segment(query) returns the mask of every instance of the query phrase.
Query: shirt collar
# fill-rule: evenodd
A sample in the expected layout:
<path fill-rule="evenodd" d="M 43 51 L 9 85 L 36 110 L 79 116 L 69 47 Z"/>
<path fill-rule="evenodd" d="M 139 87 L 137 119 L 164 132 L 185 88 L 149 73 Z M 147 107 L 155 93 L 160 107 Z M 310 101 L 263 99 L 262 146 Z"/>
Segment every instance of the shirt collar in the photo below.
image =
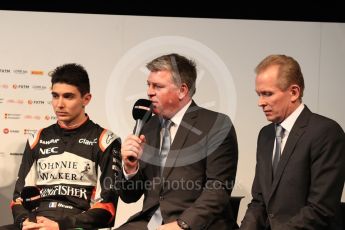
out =
<path fill-rule="evenodd" d="M 292 114 L 291 114 L 280 124 L 284 129 L 286 131 L 289 133 L 291 130 L 294 124 L 301 113 L 305 106 L 302 102 Z"/>
<path fill-rule="evenodd" d="M 174 115 L 171 119 L 171 122 L 172 120 L 174 126 L 178 127 L 180 124 L 182 120 L 184 115 L 191 104 L 192 102 L 192 100 L 190 100 L 187 104 Z"/>

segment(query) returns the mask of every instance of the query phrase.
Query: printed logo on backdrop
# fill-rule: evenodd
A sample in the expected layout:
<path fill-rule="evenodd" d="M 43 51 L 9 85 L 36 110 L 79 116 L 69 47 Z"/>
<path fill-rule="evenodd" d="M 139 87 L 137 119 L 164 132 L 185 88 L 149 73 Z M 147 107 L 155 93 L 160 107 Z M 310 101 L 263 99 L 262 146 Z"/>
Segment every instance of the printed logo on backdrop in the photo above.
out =
<path fill-rule="evenodd" d="M 19 134 L 20 132 L 20 130 L 16 129 L 14 129 L 4 128 L 3 131 L 4 134 Z"/>
<path fill-rule="evenodd" d="M 41 116 L 37 115 L 26 114 L 25 116 L 24 114 L 24 119 L 31 120 L 41 120 Z"/>
<path fill-rule="evenodd" d="M 44 71 L 40 70 L 31 70 L 31 75 L 44 75 Z"/>
<path fill-rule="evenodd" d="M 8 74 L 6 73 L 11 73 L 11 70 L 9 69 L 0 68 L 0 74 L 3 73 Z"/>
<path fill-rule="evenodd" d="M 8 134 L 9 133 L 9 129 L 8 128 L 4 128 L 3 131 L 4 134 Z"/>
<path fill-rule="evenodd" d="M 51 120 L 57 120 L 57 117 L 55 116 L 50 115 L 46 115 L 45 117 L 44 115 L 44 119 L 48 121 Z"/>
<path fill-rule="evenodd" d="M 21 156 L 24 154 L 21 152 L 10 152 L 10 154 L 8 155 L 15 156 Z"/>
<path fill-rule="evenodd" d="M 45 101 L 41 100 L 32 100 L 30 99 L 26 102 L 30 105 L 44 105 L 45 103 Z"/>
<path fill-rule="evenodd" d="M 12 87 L 14 89 L 30 89 L 30 86 L 29 85 L 21 84 L 13 84 Z"/>
<path fill-rule="evenodd" d="M 20 99 L 7 99 L 6 102 L 12 104 L 23 104 L 24 102 L 24 100 Z"/>
<path fill-rule="evenodd" d="M 2 84 L 1 83 L 0 88 L 7 89 L 9 88 L 9 85 L 7 84 Z"/>
<path fill-rule="evenodd" d="M 48 87 L 44 85 L 32 85 L 31 88 L 35 90 L 44 90 L 48 89 Z"/>
<path fill-rule="evenodd" d="M 23 130 L 24 135 L 32 135 L 33 136 L 35 132 L 36 134 L 37 130 L 38 129 L 31 129 L 27 128 Z"/>
<path fill-rule="evenodd" d="M 111 74 L 107 83 L 106 96 L 106 112 L 108 121 L 112 128 L 122 136 L 127 136 L 134 127 L 135 122 L 132 118 L 132 107 L 136 100 L 140 98 L 147 98 L 146 91 L 146 82 L 148 74 L 146 67 L 146 63 L 159 56 L 171 53 L 177 53 L 187 57 L 195 61 L 197 65 L 198 75 L 196 85 L 196 93 L 193 98 L 199 106 L 227 114 L 234 120 L 237 99 L 235 85 L 230 71 L 228 67 L 218 55 L 210 48 L 206 45 L 196 40 L 189 38 L 177 36 L 159 36 L 140 43 L 126 52 L 120 59 L 115 66 Z M 182 165 L 191 163 L 196 161 L 197 159 L 193 157 L 178 164 Z"/>
<path fill-rule="evenodd" d="M 22 114 L 14 113 L 4 113 L 4 119 L 21 119 Z"/>
<path fill-rule="evenodd" d="M 16 69 L 12 71 L 14 72 L 12 73 L 17 74 L 28 74 L 28 70 L 20 69 Z"/>
<path fill-rule="evenodd" d="M 15 181 L 18 171 L 20 161 L 28 136 L 36 131 L 40 127 L 44 127 L 49 125 L 56 120 L 51 105 L 46 101 L 51 100 L 50 87 L 51 83 L 47 73 L 46 68 L 21 66 L 0 66 L 0 95 L 1 114 L 0 118 L 1 126 L 0 132 L 3 138 L 0 148 L 0 152 L 4 152 L 3 160 L 0 164 L 0 188 L 8 186 Z M 27 103 L 29 99 L 33 102 L 31 104 Z M 14 167 L 7 167 L 11 165 Z"/>

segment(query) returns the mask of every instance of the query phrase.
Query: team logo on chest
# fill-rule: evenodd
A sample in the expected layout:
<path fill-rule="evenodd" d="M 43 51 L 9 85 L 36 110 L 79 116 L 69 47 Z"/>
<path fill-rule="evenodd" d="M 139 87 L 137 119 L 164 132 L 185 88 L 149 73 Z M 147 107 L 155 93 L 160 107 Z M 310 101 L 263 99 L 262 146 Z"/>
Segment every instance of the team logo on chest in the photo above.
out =
<path fill-rule="evenodd" d="M 96 142 L 97 144 L 97 138 L 96 138 L 93 140 L 87 140 L 86 138 L 82 138 L 80 139 L 79 139 L 78 143 L 85 144 L 83 145 L 93 146 Z"/>
<path fill-rule="evenodd" d="M 51 147 L 49 148 L 40 148 L 39 150 L 42 155 L 57 154 L 58 152 L 58 147 Z"/>

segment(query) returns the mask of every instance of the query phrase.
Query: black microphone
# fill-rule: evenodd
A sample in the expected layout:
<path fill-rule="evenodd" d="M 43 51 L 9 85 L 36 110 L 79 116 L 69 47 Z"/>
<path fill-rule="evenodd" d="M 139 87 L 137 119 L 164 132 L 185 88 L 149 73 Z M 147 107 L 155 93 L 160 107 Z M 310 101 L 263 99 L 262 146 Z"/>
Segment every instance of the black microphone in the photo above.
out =
<path fill-rule="evenodd" d="M 135 127 L 133 133 L 134 135 L 139 136 L 144 124 L 151 118 L 152 114 L 152 103 L 150 100 L 144 99 L 138 99 L 134 105 L 132 111 L 132 115 L 133 117 L 136 121 Z M 129 157 L 129 160 L 133 162 L 133 161 L 137 160 L 133 157 Z"/>
<path fill-rule="evenodd" d="M 34 186 L 27 186 L 25 187 L 24 187 L 21 193 L 22 203 L 23 207 L 29 211 L 29 213 L 28 217 L 30 222 L 37 222 L 36 217 L 36 210 L 39 205 L 40 200 L 40 192 L 38 188 Z"/>

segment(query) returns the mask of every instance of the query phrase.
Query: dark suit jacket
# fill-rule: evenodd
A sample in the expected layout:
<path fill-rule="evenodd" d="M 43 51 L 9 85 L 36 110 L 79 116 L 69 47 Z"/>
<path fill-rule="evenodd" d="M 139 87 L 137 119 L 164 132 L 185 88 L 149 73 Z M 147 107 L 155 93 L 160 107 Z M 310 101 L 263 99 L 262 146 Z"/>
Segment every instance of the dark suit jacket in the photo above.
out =
<path fill-rule="evenodd" d="M 312 113 L 306 106 L 295 123 L 289 135 L 282 154 L 275 177 L 272 181 L 272 155 L 275 137 L 275 131 L 274 124 L 270 124 L 262 129 L 259 134 L 257 146 L 257 162 L 255 176 L 252 189 L 253 198 L 242 222 L 241 229 L 266 229 L 270 226 L 272 230 L 279 229 L 338 229 L 335 217 L 340 201 L 344 183 L 345 169 L 345 136 L 343 131 L 337 123 L 331 119 Z"/>
<path fill-rule="evenodd" d="M 235 130 L 228 116 L 208 110 L 199 107 L 193 102 L 186 112 L 178 129 L 170 149 L 162 177 L 161 178 L 158 163 L 158 159 L 160 140 L 160 122 L 158 116 L 153 116 L 143 129 L 143 133 L 146 137 L 147 142 L 139 165 L 139 172 L 120 189 L 120 196 L 124 202 L 136 202 L 144 194 L 143 208 L 141 212 L 132 217 L 129 221 L 133 221 L 137 219 L 149 219 L 159 204 L 165 224 L 174 221 L 179 217 L 183 220 L 193 229 L 231 229 L 234 221 L 231 217 L 230 196 L 235 180 L 237 166 L 238 150 Z"/>

